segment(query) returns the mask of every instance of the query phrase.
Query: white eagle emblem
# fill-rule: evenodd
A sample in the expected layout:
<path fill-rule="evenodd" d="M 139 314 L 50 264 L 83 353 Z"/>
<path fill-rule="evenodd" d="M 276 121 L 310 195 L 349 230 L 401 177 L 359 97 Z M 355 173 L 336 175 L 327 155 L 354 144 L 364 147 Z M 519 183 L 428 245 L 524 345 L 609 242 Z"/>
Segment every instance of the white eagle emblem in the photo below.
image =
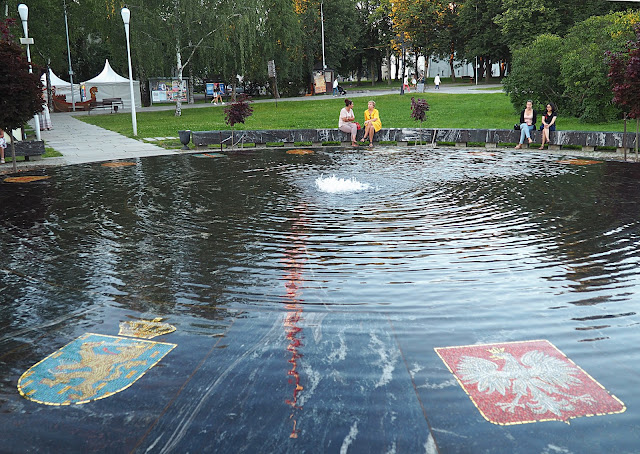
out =
<path fill-rule="evenodd" d="M 580 373 L 577 368 L 541 351 L 533 350 L 524 353 L 519 360 L 503 348 L 493 348 L 488 350 L 495 362 L 480 357 L 464 356 L 460 359 L 457 370 L 462 381 L 467 384 L 477 384 L 478 391 L 489 393 L 498 392 L 504 397 L 508 392 L 514 396 L 512 401 L 498 402 L 493 405 L 511 413 L 518 407 L 523 408 L 527 407 L 536 414 L 543 414 L 549 412 L 561 417 L 563 411 L 573 411 L 575 402 L 581 402 L 592 405 L 595 401 L 590 394 L 574 395 L 568 393 L 570 388 L 582 383 L 576 376 Z M 501 368 L 499 362 L 504 362 Z"/>

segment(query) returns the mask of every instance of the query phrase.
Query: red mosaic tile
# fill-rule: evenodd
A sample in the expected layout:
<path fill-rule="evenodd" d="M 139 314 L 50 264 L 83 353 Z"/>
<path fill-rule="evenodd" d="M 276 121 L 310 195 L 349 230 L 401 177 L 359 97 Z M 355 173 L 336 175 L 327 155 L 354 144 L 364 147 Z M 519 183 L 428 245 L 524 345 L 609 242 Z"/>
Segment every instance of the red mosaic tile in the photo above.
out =
<path fill-rule="evenodd" d="M 626 410 L 624 404 L 568 358 L 552 344 L 545 340 L 435 348 L 436 352 L 444 362 L 485 419 L 495 424 L 506 425 L 555 420 L 564 421 L 579 417 L 620 413 Z"/>

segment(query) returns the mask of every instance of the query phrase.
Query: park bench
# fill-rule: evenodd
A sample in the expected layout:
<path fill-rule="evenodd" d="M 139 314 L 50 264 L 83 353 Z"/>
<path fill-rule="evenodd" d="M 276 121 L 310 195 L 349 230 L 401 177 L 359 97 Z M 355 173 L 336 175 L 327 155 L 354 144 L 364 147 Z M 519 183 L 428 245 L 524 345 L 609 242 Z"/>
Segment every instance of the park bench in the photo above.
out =
<path fill-rule="evenodd" d="M 110 109 L 112 113 L 117 113 L 119 107 L 124 107 L 123 102 L 121 98 L 105 98 L 99 101 L 94 101 L 90 103 L 89 108 L 89 115 L 91 110 L 98 109 Z"/>
<path fill-rule="evenodd" d="M 42 156 L 45 152 L 45 148 L 44 141 L 14 141 L 15 149 L 15 153 L 16 157 L 21 156 L 25 157 L 25 161 L 40 160 Z M 7 142 L 7 147 L 5 150 L 5 157 L 11 157 L 11 146 L 9 142 Z"/>
<path fill-rule="evenodd" d="M 416 142 L 429 143 L 443 143 L 454 144 L 459 147 L 465 147 L 469 145 L 476 147 L 481 143 L 487 148 L 496 148 L 500 146 L 510 146 L 519 142 L 520 132 L 512 129 L 443 129 L 421 128 L 383 128 L 374 135 L 374 142 L 394 142 L 401 146 Z M 346 146 L 350 144 L 350 135 L 337 129 L 295 129 L 293 130 L 250 130 L 234 132 L 234 142 L 254 143 L 260 145 L 271 143 L 281 143 L 285 146 L 292 146 L 300 142 L 310 142 L 315 146 L 327 142 L 339 143 Z M 626 138 L 622 132 L 555 131 L 554 131 L 550 135 L 549 149 L 559 150 L 564 146 L 579 146 L 585 151 L 594 151 L 599 147 L 615 148 L 618 152 L 629 151 L 635 146 L 635 133 L 627 133 Z M 223 131 L 192 131 L 192 141 L 196 147 L 206 147 L 210 145 L 230 144 L 231 130 Z M 540 132 L 536 130 L 531 137 L 539 144 Z M 363 130 L 359 130 L 357 136 L 358 140 L 363 136 Z"/>

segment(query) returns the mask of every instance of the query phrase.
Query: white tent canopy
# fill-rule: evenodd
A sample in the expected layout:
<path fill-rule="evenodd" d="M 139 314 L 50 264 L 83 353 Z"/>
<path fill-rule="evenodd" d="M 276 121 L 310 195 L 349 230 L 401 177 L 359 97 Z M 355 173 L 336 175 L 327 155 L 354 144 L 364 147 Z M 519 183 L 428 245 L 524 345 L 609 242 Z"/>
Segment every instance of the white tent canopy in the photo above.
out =
<path fill-rule="evenodd" d="M 71 102 L 71 84 L 65 81 L 60 78 L 49 68 L 49 73 L 51 84 L 51 86 L 55 88 L 55 93 L 58 95 L 66 95 L 66 102 Z M 73 84 L 73 93 L 75 101 L 78 102 L 80 101 L 80 89 L 79 84 Z M 42 74 L 41 78 L 42 85 L 46 87 L 46 74 Z"/>
<path fill-rule="evenodd" d="M 90 88 L 95 86 L 98 90 L 95 98 L 99 101 L 105 98 L 122 98 L 124 109 L 131 109 L 129 79 L 123 77 L 116 73 L 111 67 L 108 60 L 106 60 L 104 68 L 100 74 L 93 78 L 82 83 L 85 87 L 88 97 Z M 142 106 L 140 92 L 140 82 L 133 80 L 135 104 L 138 108 Z"/>

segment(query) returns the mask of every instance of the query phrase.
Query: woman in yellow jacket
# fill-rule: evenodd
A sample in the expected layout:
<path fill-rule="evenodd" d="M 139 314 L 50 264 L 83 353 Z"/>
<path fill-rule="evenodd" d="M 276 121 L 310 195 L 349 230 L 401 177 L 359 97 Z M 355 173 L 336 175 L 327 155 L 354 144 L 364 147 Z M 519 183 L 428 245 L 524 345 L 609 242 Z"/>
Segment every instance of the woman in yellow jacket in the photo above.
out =
<path fill-rule="evenodd" d="M 360 142 L 364 142 L 366 138 L 369 138 L 370 146 L 373 146 L 373 141 L 374 133 L 380 130 L 382 125 L 381 124 L 380 116 L 378 111 L 375 107 L 375 102 L 371 100 L 368 103 L 368 109 L 364 113 L 364 135 Z"/>

